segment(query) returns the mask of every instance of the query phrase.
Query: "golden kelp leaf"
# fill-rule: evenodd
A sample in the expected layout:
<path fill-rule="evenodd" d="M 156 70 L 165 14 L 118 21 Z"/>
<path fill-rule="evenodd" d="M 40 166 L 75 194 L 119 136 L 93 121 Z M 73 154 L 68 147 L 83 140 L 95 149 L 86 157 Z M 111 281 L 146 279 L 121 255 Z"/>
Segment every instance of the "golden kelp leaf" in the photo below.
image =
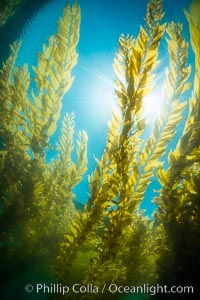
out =
<path fill-rule="evenodd" d="M 76 238 L 78 236 L 77 231 L 72 225 L 70 229 L 71 231 L 75 237 Z M 72 240 L 72 242 L 73 242 L 73 241 Z"/>
<path fill-rule="evenodd" d="M 68 249 L 71 245 L 71 243 L 64 242 L 60 244 L 60 247 L 63 248 L 67 247 Z M 62 257 L 60 256 L 56 257 L 59 259 Z"/>
<path fill-rule="evenodd" d="M 47 135 L 50 136 L 56 131 L 57 126 L 55 121 L 53 120 L 52 120 L 49 127 L 48 127 L 47 131 Z"/>
<path fill-rule="evenodd" d="M 140 25 L 140 29 L 138 37 L 136 41 L 136 48 L 140 49 L 142 51 L 146 48 L 148 40 L 149 40 L 148 35 L 144 28 L 141 26 Z"/>
<path fill-rule="evenodd" d="M 150 223 L 149 221 L 149 227 L 148 225 L 150 231 L 151 230 L 152 230 L 155 224 L 155 221 L 151 221 Z"/>
<path fill-rule="evenodd" d="M 94 178 L 95 181 L 99 181 L 100 179 L 100 173 L 98 168 L 96 168 L 93 174 Z"/>
<path fill-rule="evenodd" d="M 157 171 L 157 173 L 159 181 L 163 186 L 169 183 L 170 178 L 169 178 L 163 168 L 159 168 Z"/>
<path fill-rule="evenodd" d="M 53 86 L 54 90 L 58 90 L 59 88 L 60 83 L 57 77 L 51 69 L 50 76 L 51 82 Z"/>
<path fill-rule="evenodd" d="M 41 112 L 39 108 L 31 102 L 29 102 L 29 106 L 31 111 L 32 116 L 34 114 L 36 116 L 38 117 L 36 118 L 40 118 L 41 114 Z"/>
<path fill-rule="evenodd" d="M 144 186 L 142 185 L 146 185 L 146 186 L 151 182 L 150 177 L 151 177 L 154 175 L 151 173 L 150 172 L 148 178 L 147 176 L 145 177 L 141 176 L 140 180 L 139 181 L 139 185 Z"/>
<path fill-rule="evenodd" d="M 194 52 L 198 53 L 197 51 L 199 43 L 200 40 L 198 27 L 194 20 L 191 16 L 190 14 L 185 11 L 185 14 L 188 20 L 190 27 L 191 42 Z"/>
<path fill-rule="evenodd" d="M 175 157 L 172 151 L 173 150 L 171 150 L 168 156 L 168 162 L 170 166 L 172 166 L 176 165 L 177 162 Z"/>
<path fill-rule="evenodd" d="M 44 56 L 41 52 L 38 52 L 38 69 L 40 72 L 44 72 L 45 74 L 47 66 L 50 65 L 49 61 Z"/>
<path fill-rule="evenodd" d="M 145 126 L 146 128 L 146 123 L 145 119 L 142 119 L 138 121 L 137 124 L 138 130 L 144 130 Z"/>
<path fill-rule="evenodd" d="M 59 20 L 58 25 L 59 34 L 63 36 L 67 36 L 68 35 L 70 31 L 69 32 L 70 20 L 71 16 L 70 15 L 70 9 L 68 6 L 67 10 L 69 15 L 68 16 L 68 21 L 67 25 L 66 22 L 62 19 Z M 65 15 L 66 17 L 66 14 Z"/>
<path fill-rule="evenodd" d="M 137 188 L 137 192 L 138 194 L 143 193 L 146 191 L 147 187 L 147 185 L 151 182 L 149 179 L 149 182 L 144 182 Z"/>
<path fill-rule="evenodd" d="M 88 220 L 87 219 L 88 217 L 86 213 L 84 211 L 81 215 L 81 217 L 82 221 Z"/>
<path fill-rule="evenodd" d="M 34 92 L 32 89 L 31 94 L 33 99 L 36 105 L 39 109 L 41 109 L 42 103 L 41 102 L 41 98 L 40 100 L 37 96 L 36 97 Z"/>
<path fill-rule="evenodd" d="M 74 240 L 72 236 L 68 235 L 64 235 L 65 239 L 66 239 L 72 244 Z"/>
<path fill-rule="evenodd" d="M 55 63 L 58 65 L 61 64 L 62 66 L 63 63 L 62 58 L 63 57 L 59 55 L 58 51 L 55 51 L 55 56 L 54 54 L 55 59 Z"/>
<path fill-rule="evenodd" d="M 173 103 L 174 106 L 173 111 L 173 118 L 175 114 L 177 114 L 182 113 L 185 108 L 187 104 L 187 102 L 185 101 L 181 103 L 177 100 L 176 99 Z M 183 93 L 183 90 L 182 91 Z"/>
<path fill-rule="evenodd" d="M 35 186 L 34 190 L 33 194 L 34 192 L 34 197 L 38 198 L 42 193 L 43 193 L 44 189 L 43 183 L 39 183 Z"/>

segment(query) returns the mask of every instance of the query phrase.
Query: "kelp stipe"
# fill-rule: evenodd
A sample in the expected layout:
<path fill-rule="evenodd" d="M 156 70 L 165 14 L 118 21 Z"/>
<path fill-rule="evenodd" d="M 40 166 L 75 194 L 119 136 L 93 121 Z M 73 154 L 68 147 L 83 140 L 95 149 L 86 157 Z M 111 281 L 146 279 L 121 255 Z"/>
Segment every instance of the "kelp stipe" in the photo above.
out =
<path fill-rule="evenodd" d="M 57 246 L 71 220 L 76 213 L 72 200 L 74 196 L 72 189 L 81 179 L 86 169 L 87 161 L 86 149 L 87 145 L 87 136 L 86 132 L 80 132 L 77 143 L 77 159 L 74 163 L 71 155 L 73 150 L 74 116 L 68 113 L 63 122 L 62 134 L 56 146 L 57 154 L 57 160 L 46 163 L 47 150 L 52 148 L 48 141 L 56 129 L 56 123 L 59 118 L 63 97 L 70 87 L 73 81 L 71 72 L 77 61 L 76 47 L 79 39 L 80 9 L 78 5 L 74 4 L 71 10 L 66 4 L 63 16 L 58 22 L 58 32 L 50 37 L 47 45 L 43 45 L 42 51 L 38 53 L 38 64 L 34 68 L 36 90 L 30 89 L 30 76 L 27 64 L 22 67 L 15 67 L 15 63 L 20 46 L 20 42 L 11 45 L 11 54 L 0 70 L 0 102 L 1 106 L 0 115 L 1 122 L 0 133 L 2 144 L 0 151 L 0 195 L 2 211 L 0 217 L 1 232 L 0 236 L 1 246 L 0 250 L 1 254 L 0 260 L 2 276 L 2 284 L 8 281 L 25 267 L 27 263 L 37 257 L 46 257 L 48 261 L 56 252 Z"/>
<path fill-rule="evenodd" d="M 158 175 L 162 188 L 159 197 L 155 200 L 159 207 L 155 216 L 158 223 L 157 231 L 160 235 L 157 235 L 158 243 L 158 252 L 159 256 L 158 265 L 160 281 L 173 285 L 187 285 L 193 287 L 195 295 L 199 293 L 199 277 L 200 263 L 199 256 L 200 244 L 199 240 L 200 232 L 200 216 L 199 187 L 200 183 L 199 160 L 200 154 L 199 150 L 200 146 L 199 108 L 200 102 L 200 56 L 199 52 L 200 32 L 199 20 L 200 16 L 200 1 L 193 1 L 190 7 L 190 12 L 184 11 L 189 23 L 190 31 L 191 43 L 195 56 L 195 70 L 192 95 L 189 101 L 189 112 L 181 138 L 179 140 L 175 150 L 169 156 L 169 167 L 165 172 L 162 168 L 158 171 Z M 182 299 L 190 299 L 190 295 L 183 295 Z M 160 240 L 163 240 L 161 245 Z"/>

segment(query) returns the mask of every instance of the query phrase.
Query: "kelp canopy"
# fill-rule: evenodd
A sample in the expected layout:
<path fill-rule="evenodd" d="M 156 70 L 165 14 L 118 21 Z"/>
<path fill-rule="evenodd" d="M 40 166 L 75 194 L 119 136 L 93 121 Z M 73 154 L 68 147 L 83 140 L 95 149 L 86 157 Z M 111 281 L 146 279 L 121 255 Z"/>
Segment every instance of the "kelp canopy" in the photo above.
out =
<path fill-rule="evenodd" d="M 163 4 L 161 0 L 150 0 L 147 9 L 146 17 L 137 37 L 120 35 L 118 49 L 114 61 L 116 93 L 120 113 L 114 110 L 109 125 L 105 147 L 101 158 L 96 160 L 96 168 L 89 178 L 90 195 L 83 211 L 76 211 L 73 202 L 73 189 L 81 180 L 87 166 L 86 144 L 88 135 L 83 131 L 79 133 L 77 144 L 77 162 L 72 161 L 72 154 L 74 146 L 74 115 L 68 113 L 64 119 L 60 140 L 56 147 L 58 154 L 55 160 L 47 163 L 46 156 L 50 138 L 55 131 L 60 114 L 62 97 L 69 89 L 73 81 L 71 71 L 77 61 L 76 47 L 79 39 L 80 9 L 76 2 L 72 8 L 65 6 L 63 16 L 58 23 L 58 32 L 50 37 L 48 42 L 38 54 L 38 65 L 33 68 L 35 76 L 36 90 L 30 90 L 30 77 L 28 65 L 16 67 L 15 63 L 20 44 L 16 42 L 11 47 L 11 53 L 0 72 L 0 83 L 1 119 L 0 136 L 2 141 L 0 170 L 1 174 L 1 264 L 3 272 L 7 274 L 5 282 L 11 281 L 11 274 L 26 260 L 27 264 L 32 257 L 48 257 L 46 265 L 53 264 L 55 275 L 59 283 L 71 285 L 75 283 L 86 285 L 91 283 L 99 287 L 113 282 L 119 285 L 166 284 L 170 286 L 191 285 L 197 294 L 200 265 L 199 255 L 200 247 L 200 205 L 199 201 L 200 171 L 199 105 L 200 101 L 200 53 L 198 48 L 200 43 L 200 0 L 192 2 L 189 11 L 184 11 L 189 24 L 191 45 L 195 56 L 195 66 L 188 65 L 188 41 L 182 36 L 182 23 L 163 23 Z M 163 84 L 164 98 L 163 110 L 155 122 L 152 132 L 147 140 L 142 137 L 147 124 L 143 115 L 144 99 L 151 91 L 155 81 L 160 42 L 166 35 L 169 63 Z M 153 221 L 146 217 L 140 207 L 153 176 L 157 176 L 162 187 L 154 200 L 157 206 Z M 174 150 L 167 151 L 167 147 L 174 138 L 177 128 L 188 110 L 188 115 L 181 135 Z M 105 294 L 86 294 L 78 295 L 77 299 L 100 299 L 121 297 L 105 291 Z M 190 93 L 191 97 L 183 101 L 181 96 Z M 190 299 L 191 295 L 181 294 L 182 299 Z M 76 295 L 68 294 L 65 298 L 76 299 Z M 168 158 L 168 167 L 164 165 L 166 154 Z M 53 295 L 53 299 L 59 299 L 59 295 Z M 161 294 L 163 300 L 169 296 Z"/>

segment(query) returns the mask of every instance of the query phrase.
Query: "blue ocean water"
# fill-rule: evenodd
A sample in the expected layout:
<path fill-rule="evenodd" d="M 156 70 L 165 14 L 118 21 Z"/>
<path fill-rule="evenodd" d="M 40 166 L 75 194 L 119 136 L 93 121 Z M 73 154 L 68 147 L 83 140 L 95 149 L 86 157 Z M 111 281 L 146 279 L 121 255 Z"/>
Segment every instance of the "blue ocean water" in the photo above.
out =
<path fill-rule="evenodd" d="M 79 59 L 78 64 L 73 71 L 75 78 L 73 85 L 70 90 L 63 99 L 63 105 L 61 117 L 58 123 L 58 128 L 51 141 L 54 145 L 60 136 L 61 123 L 66 112 L 75 112 L 76 118 L 76 132 L 83 129 L 87 131 L 89 139 L 88 144 L 88 171 L 84 176 L 83 180 L 75 190 L 78 200 L 82 203 L 86 203 L 89 191 L 88 186 L 87 177 L 94 169 L 96 165 L 94 155 L 100 159 L 105 145 L 107 130 L 107 123 L 111 116 L 112 107 L 116 105 L 117 101 L 115 94 L 113 63 L 114 56 L 117 51 L 118 39 L 120 35 L 129 33 L 136 37 L 146 13 L 147 0 L 140 1 L 132 0 L 118 0 L 114 1 L 110 0 L 79 0 L 82 15 L 80 37 L 80 41 L 78 47 Z M 31 65 L 37 65 L 37 51 L 42 49 L 42 44 L 47 41 L 48 36 L 56 31 L 56 23 L 62 12 L 65 0 L 53 1 L 43 12 L 42 10 L 33 20 L 30 27 L 23 36 L 23 43 L 18 58 L 17 63 L 22 64 L 27 62 Z M 183 33 L 187 41 L 189 37 L 188 26 L 183 12 L 183 8 L 188 8 L 190 0 L 168 0 L 164 1 L 165 21 L 178 21 L 183 22 L 184 26 Z M 155 207 L 151 201 L 153 197 L 153 190 L 160 187 L 155 179 L 148 190 L 144 201 L 141 207 L 147 209 L 147 214 L 151 214 Z M 163 41 L 160 48 L 160 57 L 161 63 L 158 69 L 159 85 L 164 76 L 164 70 L 168 63 L 166 42 Z M 181 128 L 180 126 L 176 139 L 171 143 L 169 147 L 173 148 L 178 138 L 181 134 Z M 49 161 L 56 154 L 51 150 L 48 154 Z M 190 48 L 189 61 L 193 63 L 193 55 Z M 147 130 L 147 139 L 150 131 Z"/>

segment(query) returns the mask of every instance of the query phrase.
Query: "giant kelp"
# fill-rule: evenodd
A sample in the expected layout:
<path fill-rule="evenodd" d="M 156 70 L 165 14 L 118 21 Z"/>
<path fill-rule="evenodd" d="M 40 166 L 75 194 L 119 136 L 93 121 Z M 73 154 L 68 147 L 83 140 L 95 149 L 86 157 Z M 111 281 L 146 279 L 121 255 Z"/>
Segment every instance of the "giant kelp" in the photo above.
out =
<path fill-rule="evenodd" d="M 124 268 L 122 244 L 126 243 L 125 237 L 131 234 L 134 236 L 134 220 L 135 216 L 132 212 L 136 212 L 139 203 L 138 199 L 134 199 L 133 189 L 139 175 L 139 163 L 136 157 L 139 149 L 140 141 L 140 137 L 144 128 L 144 121 L 142 117 L 142 100 L 147 88 L 151 89 L 152 72 L 157 64 L 158 46 L 164 32 L 165 24 L 159 25 L 163 15 L 161 1 L 156 7 L 154 2 L 150 2 L 146 18 L 146 30 L 141 26 L 138 38 L 134 42 L 131 36 L 121 36 L 119 42 L 119 50 L 115 62 L 115 71 L 118 78 L 116 84 L 118 89 L 117 93 L 122 114 L 121 116 L 114 112 L 110 123 L 107 141 L 104 153 L 95 171 L 89 179 L 91 194 L 84 211 L 73 223 L 71 229 L 71 234 L 66 235 L 65 240 L 61 245 L 61 253 L 57 267 L 65 280 L 68 277 L 73 261 L 81 250 L 87 249 L 89 242 L 91 245 L 91 252 L 98 244 L 98 250 L 93 258 L 92 270 L 91 272 L 93 280 L 97 282 L 110 281 L 113 274 L 113 270 L 115 270 L 115 280 L 122 280 L 127 279 Z M 133 244 L 128 237 L 127 242 L 127 252 Z M 145 184 L 137 192 L 142 192 L 145 188 Z M 156 17 L 154 22 L 152 16 Z M 62 255 L 63 252 L 69 254 Z M 100 229 L 101 235 L 98 234 Z"/>
<path fill-rule="evenodd" d="M 198 70 L 195 75 L 193 95 L 189 103 L 190 109 L 184 130 L 175 150 L 168 153 L 169 169 L 164 171 L 164 163 L 161 159 L 166 153 L 168 144 L 175 136 L 176 130 L 183 119 L 183 112 L 186 111 L 187 101 L 182 101 L 182 96 L 191 86 L 189 79 L 191 68 L 187 62 L 188 54 L 188 44 L 182 35 L 182 24 L 173 22 L 167 24 L 160 24 L 163 17 L 162 1 L 150 0 L 148 6 L 144 26 L 140 28 L 138 37 L 134 39 L 129 35 L 119 37 L 119 51 L 116 55 L 114 66 L 116 77 L 116 93 L 121 114 L 114 111 L 109 127 L 106 145 L 101 159 L 97 161 L 97 167 L 89 178 L 90 196 L 84 210 L 72 223 L 71 229 L 65 236 L 60 246 L 60 253 L 56 266 L 60 282 L 73 282 L 74 278 L 84 284 L 92 282 L 98 286 L 113 282 L 120 284 L 136 284 L 159 282 L 171 284 L 187 284 L 188 273 L 193 272 L 195 263 L 195 274 L 189 282 L 195 284 L 198 272 L 199 263 L 195 253 L 199 252 L 198 195 L 197 191 L 199 168 L 199 120 L 199 79 Z M 144 142 L 142 136 L 145 129 L 145 120 L 143 115 L 144 97 L 152 90 L 152 82 L 155 77 L 154 70 L 158 64 L 159 45 L 166 27 L 166 39 L 169 57 L 169 67 L 167 68 L 163 87 L 164 97 L 164 104 L 162 112 L 156 121 L 151 136 Z M 143 212 L 139 208 L 149 184 L 156 173 L 162 186 L 159 197 L 154 200 L 158 207 L 155 216 L 155 223 L 144 217 Z M 198 47 L 199 37 L 199 17 L 196 12 L 200 2 L 191 5 L 191 14 L 185 12 L 190 25 L 191 41 L 196 57 L 196 68 L 199 69 Z M 185 245 L 185 238 L 189 246 L 191 236 L 195 250 L 188 251 L 182 256 L 182 249 Z M 97 299 L 106 295 L 95 295 Z M 114 297 L 109 293 L 106 297 Z M 193 224 L 188 228 L 188 222 Z M 88 299 L 89 295 L 81 297 Z M 188 233 L 185 237 L 184 230 Z M 194 264 L 189 263 L 194 259 Z M 86 251 L 88 255 L 84 258 Z"/>
<path fill-rule="evenodd" d="M 8 262 L 12 262 L 11 267 L 17 265 L 16 256 L 21 259 L 33 257 L 34 251 L 51 259 L 58 249 L 58 257 L 54 261 L 54 268 L 57 272 L 57 280 L 65 285 L 93 283 L 99 287 L 114 282 L 120 285 L 164 284 L 173 285 L 193 285 L 197 290 L 200 265 L 198 253 L 200 249 L 199 240 L 200 227 L 199 220 L 199 122 L 200 68 L 198 47 L 200 38 L 199 23 L 200 0 L 191 3 L 190 12 L 185 11 L 190 30 L 191 44 L 195 54 L 195 69 L 188 64 L 188 43 L 183 36 L 181 23 L 162 23 L 164 14 L 161 0 L 150 0 L 147 9 L 146 18 L 135 39 L 130 35 L 121 35 L 114 63 L 116 94 L 120 112 L 113 111 L 108 130 L 106 143 L 101 159 L 96 158 L 96 168 L 89 178 L 90 195 L 83 211 L 76 212 L 73 205 L 73 188 L 81 179 L 86 167 L 86 146 L 87 136 L 85 132 L 79 132 L 77 144 L 77 161 L 73 162 L 71 156 L 73 149 L 74 115 L 68 113 L 63 120 L 62 134 L 56 146 L 57 156 L 50 164 L 46 162 L 47 149 L 51 149 L 50 138 L 55 131 L 60 114 L 62 97 L 67 91 L 72 83 L 71 70 L 77 60 L 76 47 L 79 36 L 80 9 L 76 3 L 70 11 L 69 5 L 65 7 L 64 16 L 58 23 L 58 33 L 50 37 L 48 43 L 38 55 L 38 65 L 34 67 L 35 79 L 35 90 L 31 89 L 28 65 L 21 67 L 14 67 L 20 43 L 14 43 L 11 47 L 11 54 L 1 70 L 0 85 L 1 116 L 2 123 L 0 128 L 1 146 L 1 196 L 2 210 L 1 219 L 2 265 L 5 272 Z M 159 63 L 159 45 L 165 35 L 169 59 L 163 86 L 164 104 L 161 112 L 155 123 L 149 138 L 144 139 L 146 121 L 143 113 L 144 107 L 144 98 L 151 92 L 156 81 L 156 68 Z M 154 201 L 157 205 L 153 221 L 146 217 L 140 207 L 153 176 L 157 176 L 162 187 Z M 174 150 L 168 150 L 172 141 L 188 107 L 188 115 L 182 134 Z M 113 298 L 113 294 L 68 294 L 68 299 Z M 193 80 L 193 91 L 190 99 L 182 100 L 192 85 L 189 79 L 192 74 L 191 70 L 195 72 Z M 167 156 L 168 166 L 164 163 Z M 186 299 L 189 295 L 180 295 Z M 21 249 L 25 250 L 21 257 Z M 60 295 L 52 296 L 57 299 Z"/>
<path fill-rule="evenodd" d="M 76 49 L 79 38 L 80 14 L 80 7 L 75 3 L 71 9 L 67 4 L 64 9 L 63 15 L 58 22 L 58 32 L 50 37 L 47 44 L 43 45 L 42 51 L 38 53 L 38 65 L 33 67 L 34 78 L 30 77 L 28 64 L 22 66 L 14 66 L 21 43 L 17 41 L 11 45 L 10 57 L 4 62 L 0 74 L 0 100 L 1 106 L 0 117 L 1 121 L 0 132 L 1 141 L 0 162 L 0 175 L 1 179 L 0 186 L 1 212 L 0 218 L 1 230 L 0 238 L 1 242 L 1 270 L 5 281 L 31 259 L 44 253 L 48 253 L 48 257 L 55 254 L 58 243 L 76 212 L 72 201 L 74 197 L 72 190 L 75 185 L 81 181 L 82 175 L 86 169 L 87 161 L 86 154 L 87 134 L 83 131 L 79 133 L 77 144 L 77 159 L 74 163 L 72 159 L 74 128 L 74 114 L 66 114 L 63 121 L 62 134 L 54 150 L 58 153 L 56 159 L 48 163 L 46 158 L 48 151 L 53 151 L 49 141 L 56 128 L 56 123 L 60 116 L 63 96 L 69 89 L 73 81 L 71 72 L 77 61 L 78 56 Z"/>

